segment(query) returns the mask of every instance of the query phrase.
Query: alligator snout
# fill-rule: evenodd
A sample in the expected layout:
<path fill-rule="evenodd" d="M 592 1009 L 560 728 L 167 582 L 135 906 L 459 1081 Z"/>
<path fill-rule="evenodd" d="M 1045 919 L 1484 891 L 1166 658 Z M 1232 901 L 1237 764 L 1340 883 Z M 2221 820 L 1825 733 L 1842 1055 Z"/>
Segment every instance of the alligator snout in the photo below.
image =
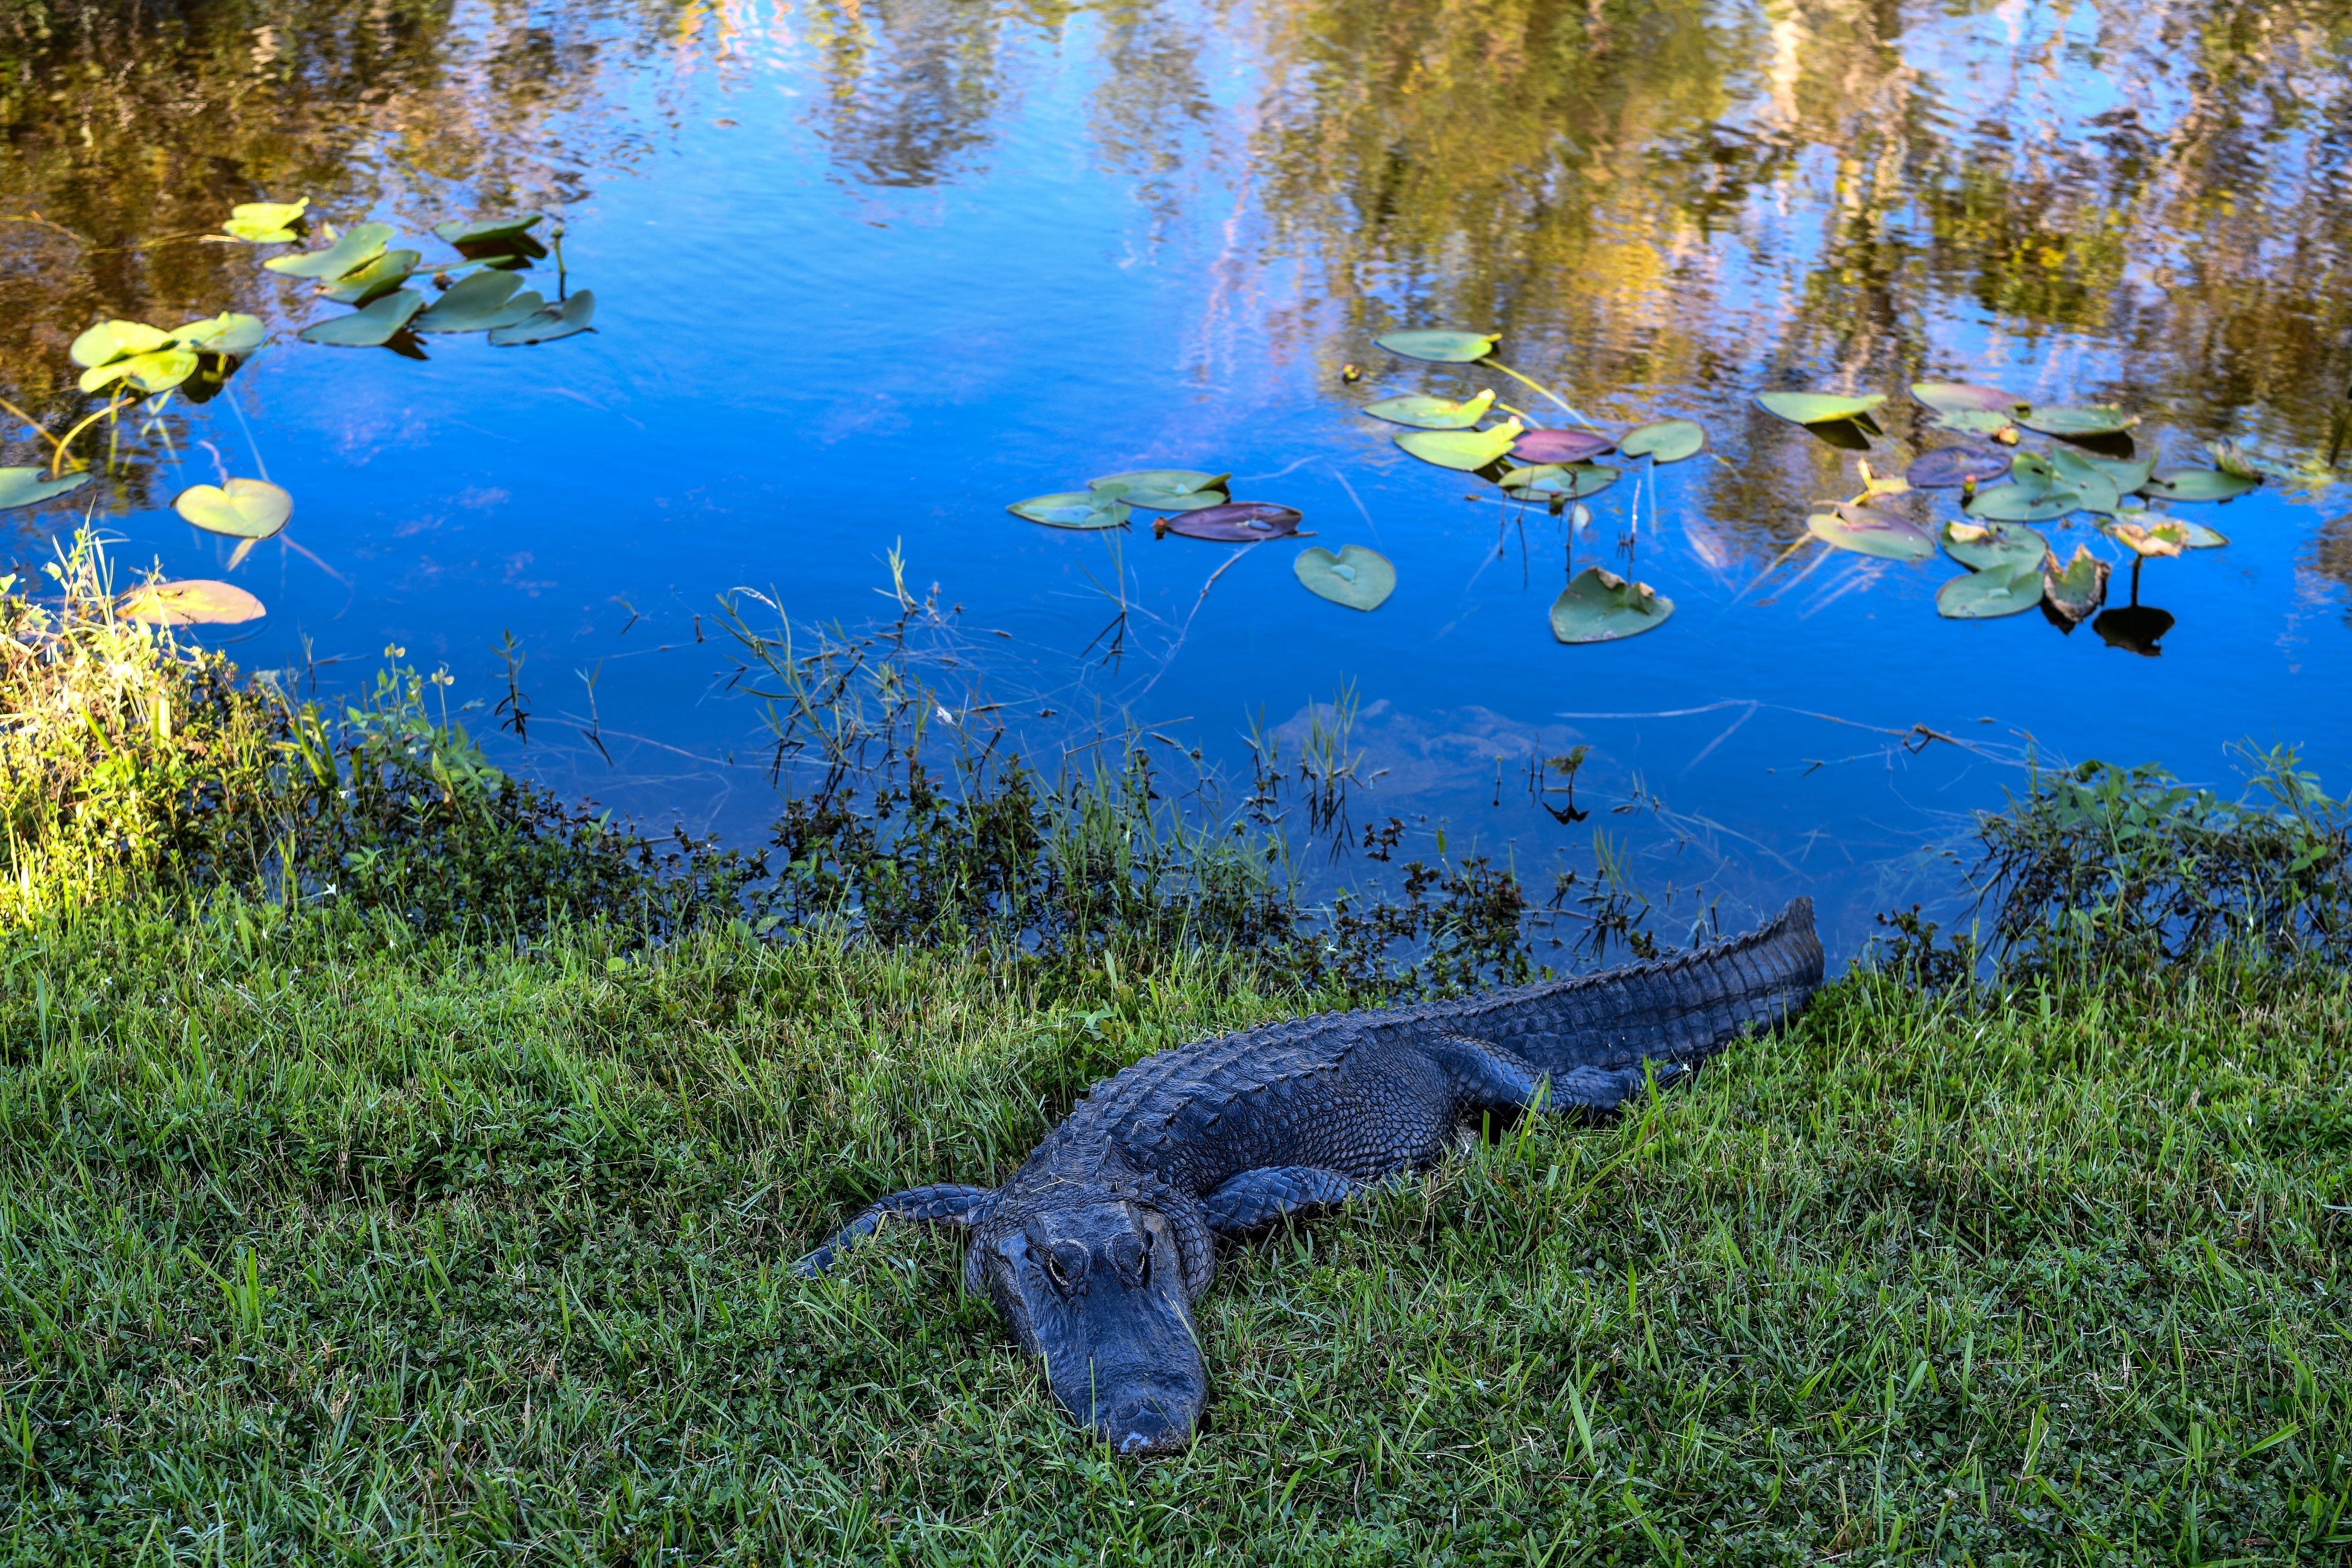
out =
<path fill-rule="evenodd" d="M 1121 1400 L 1097 1423 L 1097 1428 L 1121 1456 L 1140 1458 L 1174 1453 L 1190 1445 L 1198 1411 L 1196 1403 L 1173 1390 L 1149 1390 Z"/>

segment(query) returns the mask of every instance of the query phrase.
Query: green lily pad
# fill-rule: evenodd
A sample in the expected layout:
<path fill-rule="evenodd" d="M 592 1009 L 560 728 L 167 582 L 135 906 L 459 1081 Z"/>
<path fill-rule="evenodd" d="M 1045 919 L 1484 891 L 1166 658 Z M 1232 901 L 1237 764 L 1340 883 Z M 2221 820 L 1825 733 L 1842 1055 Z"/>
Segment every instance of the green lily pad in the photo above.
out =
<path fill-rule="evenodd" d="M 2067 630 L 2093 616 L 2105 602 L 2110 574 L 2110 564 L 2079 543 L 2062 572 L 2053 557 L 2045 562 L 2042 572 L 2042 595 L 2046 608 Z"/>
<path fill-rule="evenodd" d="M 1629 432 L 1619 443 L 1618 449 L 1625 458 L 1650 456 L 1654 465 L 1681 461 L 1706 448 L 1706 430 L 1697 422 L 1682 418 L 1671 418 L 1644 424 Z"/>
<path fill-rule="evenodd" d="M 299 238 L 293 226 L 303 217 L 310 199 L 305 196 L 293 203 L 259 202 L 237 204 L 222 227 L 226 236 L 252 244 L 286 243 Z"/>
<path fill-rule="evenodd" d="M 521 289 L 521 279 L 511 272 L 491 269 L 476 272 L 459 280 L 412 321 L 411 329 L 420 333 L 450 333 L 493 330 L 519 324 L 541 310 L 545 303 L 539 292 Z"/>
<path fill-rule="evenodd" d="M 86 473 L 44 479 L 42 468 L 34 467 L 0 467 L 0 511 L 27 506 L 70 492 L 87 483 L 91 476 Z"/>
<path fill-rule="evenodd" d="M 2078 499 L 2076 510 L 2112 516 L 2121 509 L 2121 488 L 2106 463 L 2069 448 L 2060 448 L 2050 455 L 2053 479 L 2049 494 L 2071 489 Z M 2116 466 L 2128 471 L 2137 465 L 2119 461 Z"/>
<path fill-rule="evenodd" d="M 2062 479 L 2080 476 L 2087 472 L 2095 472 L 2104 477 L 2122 495 L 2128 495 L 2142 489 L 2150 478 L 2154 468 L 2153 459 L 2128 459 L 2114 458 L 2063 447 L 2052 454 L 2054 473 Z"/>
<path fill-rule="evenodd" d="M 1758 395 L 1756 402 L 1768 412 L 1794 424 L 1808 426 L 1860 418 L 1885 401 L 1885 394 L 1873 394 L 1861 396 L 1803 392 L 1773 392 Z"/>
<path fill-rule="evenodd" d="M 1948 521 L 1941 530 L 1946 553 L 1972 571 L 1988 571 L 2022 564 L 2039 566 L 2050 551 L 2045 538 L 2027 528 L 1996 522 L 1983 525 L 1963 521 Z"/>
<path fill-rule="evenodd" d="M 1051 527 L 1077 530 L 1093 530 L 1120 526 L 1129 521 L 1130 508 L 1118 494 L 1093 489 L 1071 492 L 1055 492 L 1013 504 L 1007 509 L 1016 516 Z"/>
<path fill-rule="evenodd" d="M 1972 409 L 1941 412 L 1929 422 L 1932 427 L 1957 433 L 2006 440 L 2013 444 L 2015 437 L 2015 423 L 2006 413 Z"/>
<path fill-rule="evenodd" d="M 2172 468 L 2152 475 L 2143 487 L 2148 495 L 2174 501 L 2226 501 L 2251 491 L 2260 484 L 2260 478 L 2227 472 L 2218 468 Z"/>
<path fill-rule="evenodd" d="M 1952 579 L 1940 587 L 1936 597 L 1938 614 L 1948 618 L 1994 618 L 2016 614 L 2035 607 L 2043 597 L 2043 575 L 2041 562 L 2009 564 Z"/>
<path fill-rule="evenodd" d="M 2111 521 L 2102 525 L 2102 532 L 2144 558 L 2167 558 L 2178 556 L 2189 546 L 2189 525 L 2178 520 L 2168 520 L 2160 522 L 2147 524 L 2121 521 Z"/>
<path fill-rule="evenodd" d="M 80 333 L 69 347 L 69 355 L 75 363 L 93 369 L 126 358 L 170 348 L 175 342 L 173 335 L 143 323 L 122 320 L 104 321 Z"/>
<path fill-rule="evenodd" d="M 144 584 L 121 596 L 115 612 L 124 618 L 176 626 L 198 624 L 236 624 L 258 618 L 267 613 L 261 602 L 246 590 L 232 584 L 212 580 L 189 580 Z"/>
<path fill-rule="evenodd" d="M 1230 473 L 1212 474 L 1195 470 L 1150 469 L 1130 471 L 1090 480 L 1089 489 L 1119 495 L 1129 505 L 1143 510 L 1172 512 L 1204 509 L 1226 503 Z"/>
<path fill-rule="evenodd" d="M 2001 423 L 2010 423 L 2008 416 L 2027 405 L 2026 400 L 2000 389 L 1968 384 L 1922 382 L 1909 387 L 1913 397 L 1923 405 L 1940 414 L 1972 412 L 1997 414 L 2003 416 Z"/>
<path fill-rule="evenodd" d="M 359 311 L 304 327 L 299 334 L 302 340 L 331 346 L 382 346 L 397 334 L 422 308 L 425 300 L 416 290 L 402 289 L 373 302 Z"/>
<path fill-rule="evenodd" d="M 596 305 L 593 289 L 581 289 L 558 305 L 546 307 L 518 323 L 490 330 L 488 342 L 496 346 L 523 346 L 559 340 L 589 330 Z"/>
<path fill-rule="evenodd" d="M 176 387 L 197 371 L 199 361 L 195 352 L 174 346 L 114 360 L 82 373 L 78 384 L 83 392 L 94 392 L 118 381 L 129 381 L 144 394 L 157 394 Z"/>
<path fill-rule="evenodd" d="M 451 220 L 436 225 L 433 230 L 436 236 L 453 247 L 478 246 L 516 239 L 542 221 L 541 214 L 519 219 L 493 219 L 472 222 Z"/>
<path fill-rule="evenodd" d="M 1807 519 L 1807 528 L 1814 536 L 1835 547 L 1878 558 L 1907 562 L 1926 561 L 1936 552 L 1936 543 L 1926 532 L 1906 520 L 1843 502 L 1827 511 L 1816 512 Z"/>
<path fill-rule="evenodd" d="M 1549 615 L 1555 637 L 1563 644 L 1579 645 L 1618 640 L 1654 629 L 1673 615 L 1674 601 L 1657 594 L 1647 584 L 1631 582 L 1600 566 L 1591 566 L 1578 574 L 1556 600 Z"/>
<path fill-rule="evenodd" d="M 2043 407 L 2036 405 L 2016 415 L 2016 423 L 2036 432 L 2063 438 L 2105 436 L 2121 433 L 2139 424 L 2140 417 L 2113 406 Z"/>
<path fill-rule="evenodd" d="M 1483 431 L 1418 431 L 1393 437 L 1397 445 L 1413 456 L 1441 467 L 1468 472 L 1486 466 L 1508 452 L 1524 427 L 1516 417 Z"/>
<path fill-rule="evenodd" d="M 173 338 L 183 347 L 229 358 L 242 358 L 249 355 L 267 342 L 267 329 L 258 319 L 249 314 L 225 312 L 217 316 L 187 323 L 175 330 Z"/>
<path fill-rule="evenodd" d="M 378 223 L 364 223 L 349 229 L 327 248 L 278 256 L 263 263 L 268 269 L 289 276 L 331 279 L 344 277 L 383 253 L 394 231 L 388 226 Z"/>
<path fill-rule="evenodd" d="M 2053 521 L 2077 510 L 2113 512 L 2120 502 L 2111 480 L 2097 475 L 2079 485 L 2013 468 L 2020 475 L 2010 483 L 1978 490 L 1964 502 L 1963 510 L 1974 520 L 2006 522 L 2031 522 Z"/>
<path fill-rule="evenodd" d="M 247 540 L 268 539 L 280 531 L 290 518 L 294 503 L 289 492 L 266 480 L 230 477 L 219 487 L 203 483 L 183 491 L 173 502 L 173 509 L 187 521 L 204 531 Z"/>
<path fill-rule="evenodd" d="M 1580 463 L 1576 464 L 1542 464 L 1511 468 L 1503 474 L 1499 482 L 1514 499 L 1528 500 L 1577 500 L 1594 494 L 1615 483 L 1622 470 L 1610 466 Z"/>
<path fill-rule="evenodd" d="M 1489 388 L 1465 401 L 1413 393 L 1384 399 L 1365 406 L 1363 413 L 1390 422 L 1434 431 L 1472 428 L 1485 416 L 1496 395 Z"/>
<path fill-rule="evenodd" d="M 320 289 L 325 298 L 341 303 L 366 305 L 404 285 L 422 257 L 415 249 L 386 250 L 360 268 L 338 279 Z"/>
<path fill-rule="evenodd" d="M 1348 544 L 1336 555 L 1322 547 L 1310 547 L 1294 561 L 1294 574 L 1308 591 L 1333 603 L 1367 613 L 1378 609 L 1393 593 L 1396 582 L 1395 567 L 1383 556 L 1360 545 Z"/>
<path fill-rule="evenodd" d="M 1427 330 L 1395 331 L 1376 337 L 1375 342 L 1381 347 L 1403 357 L 1433 363 L 1473 363 L 1486 356 L 1499 339 L 1499 334 Z"/>

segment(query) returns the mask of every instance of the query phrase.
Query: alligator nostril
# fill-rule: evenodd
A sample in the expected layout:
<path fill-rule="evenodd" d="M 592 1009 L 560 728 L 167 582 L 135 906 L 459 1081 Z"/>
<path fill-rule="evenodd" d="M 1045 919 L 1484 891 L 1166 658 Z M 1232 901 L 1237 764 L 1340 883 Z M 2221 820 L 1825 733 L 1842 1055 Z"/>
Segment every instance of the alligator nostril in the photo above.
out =
<path fill-rule="evenodd" d="M 1140 1432 L 1129 1432 L 1119 1444 L 1119 1452 L 1123 1455 L 1132 1455 L 1150 1447 L 1154 1439 Z"/>

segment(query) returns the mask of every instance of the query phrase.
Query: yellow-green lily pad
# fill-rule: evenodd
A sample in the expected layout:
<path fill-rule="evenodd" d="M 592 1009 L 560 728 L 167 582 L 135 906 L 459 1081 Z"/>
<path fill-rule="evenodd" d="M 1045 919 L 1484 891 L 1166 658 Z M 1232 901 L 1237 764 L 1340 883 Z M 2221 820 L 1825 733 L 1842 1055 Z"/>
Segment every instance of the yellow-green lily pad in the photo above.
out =
<path fill-rule="evenodd" d="M 379 223 L 363 223 L 346 231 L 327 248 L 278 256 L 263 263 L 268 269 L 289 276 L 331 279 L 344 277 L 383 253 L 394 231 L 389 226 Z"/>
<path fill-rule="evenodd" d="M 1483 431 L 1415 431 L 1393 437 L 1395 443 L 1411 455 L 1441 467 L 1469 472 L 1486 466 L 1508 452 L 1524 427 L 1516 417 Z"/>
<path fill-rule="evenodd" d="M 142 585 L 122 595 L 117 605 L 117 614 L 125 618 L 175 626 L 202 624 L 236 624 L 258 618 L 268 613 L 260 601 L 240 586 L 215 580 L 186 580 Z"/>
<path fill-rule="evenodd" d="M 1488 355 L 1500 335 L 1432 330 L 1412 330 L 1382 334 L 1374 340 L 1381 347 L 1401 356 L 1432 363 L 1471 363 Z"/>
<path fill-rule="evenodd" d="M 1422 394 L 1405 395 L 1383 399 L 1367 405 L 1363 411 L 1373 417 L 1418 428 L 1434 430 L 1464 429 L 1473 427 L 1486 416 L 1496 395 L 1489 388 L 1468 399 L 1459 400 Z"/>
<path fill-rule="evenodd" d="M 310 200 L 305 196 L 293 203 L 257 202 L 237 204 L 222 227 L 224 234 L 249 244 L 290 243 L 299 237 L 294 226 L 302 219 Z"/>
<path fill-rule="evenodd" d="M 414 289 L 401 289 L 355 312 L 307 326 L 299 334 L 303 340 L 331 346 L 383 346 L 405 326 L 424 305 L 423 296 Z"/>
<path fill-rule="evenodd" d="M 1755 401 L 1768 412 L 1794 424 L 1808 426 L 1862 418 L 1885 400 L 1885 394 L 1874 394 L 1858 396 L 1805 392 L 1772 392 L 1758 395 Z"/>
<path fill-rule="evenodd" d="M 184 490 L 173 500 L 173 508 L 188 523 L 208 531 L 247 540 L 268 539 L 280 531 L 290 518 L 294 502 L 289 492 L 271 482 L 256 479 L 228 478 L 222 486 L 200 484 Z"/>

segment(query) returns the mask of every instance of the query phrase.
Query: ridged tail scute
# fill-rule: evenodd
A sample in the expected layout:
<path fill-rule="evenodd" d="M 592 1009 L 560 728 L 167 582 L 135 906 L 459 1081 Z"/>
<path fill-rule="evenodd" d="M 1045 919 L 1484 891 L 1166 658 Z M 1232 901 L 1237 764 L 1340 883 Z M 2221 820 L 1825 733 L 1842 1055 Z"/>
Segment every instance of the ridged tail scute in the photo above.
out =
<path fill-rule="evenodd" d="M 1775 1027 L 1795 1016 L 1824 982 L 1825 954 L 1815 931 L 1811 900 L 1799 896 L 1769 924 L 1745 935 L 1671 958 L 1438 1005 L 1431 1010 L 1467 1034 L 1508 1047 L 1538 1069 L 1558 1073 L 1580 1067 L 1616 1068 L 1652 1059 L 1690 1060 L 1717 1052 L 1746 1031 Z"/>

